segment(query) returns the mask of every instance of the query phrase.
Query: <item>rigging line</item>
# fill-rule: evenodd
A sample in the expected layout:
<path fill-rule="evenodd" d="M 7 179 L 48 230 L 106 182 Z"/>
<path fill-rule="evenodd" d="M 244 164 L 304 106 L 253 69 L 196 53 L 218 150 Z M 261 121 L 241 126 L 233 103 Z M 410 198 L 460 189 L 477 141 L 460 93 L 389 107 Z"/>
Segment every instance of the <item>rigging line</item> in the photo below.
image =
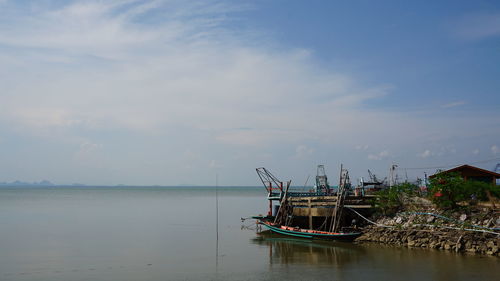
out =
<path fill-rule="evenodd" d="M 446 168 L 459 166 L 464 164 L 463 163 L 459 164 L 447 165 L 428 167 L 407 167 L 409 168 L 402 167 L 397 168 L 399 169 L 418 170 L 429 169 L 433 169 Z M 474 164 L 485 163 L 497 160 L 500 160 L 500 157 L 496 157 L 498 158 L 493 158 L 485 160 L 477 161 L 466 163 L 465 164 Z"/>
<path fill-rule="evenodd" d="M 355 213 L 362 218 L 368 222 L 377 226 L 382 227 L 390 228 L 394 228 L 394 226 L 390 226 L 381 224 L 379 224 L 368 219 L 362 215 L 360 213 L 349 207 L 345 207 L 345 208 L 350 210 Z"/>

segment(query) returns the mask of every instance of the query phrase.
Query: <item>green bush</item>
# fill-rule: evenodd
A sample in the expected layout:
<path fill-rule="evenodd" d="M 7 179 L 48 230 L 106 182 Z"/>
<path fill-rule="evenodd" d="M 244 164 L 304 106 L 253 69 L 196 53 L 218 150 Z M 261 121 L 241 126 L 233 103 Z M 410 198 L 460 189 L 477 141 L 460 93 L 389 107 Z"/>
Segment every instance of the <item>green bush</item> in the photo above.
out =
<path fill-rule="evenodd" d="M 457 203 L 466 199 L 467 195 L 466 197 L 464 190 L 465 182 L 458 172 L 452 172 L 448 173 L 439 173 L 430 179 L 429 195 L 434 203 L 439 207 L 447 209 L 453 209 L 457 207 Z"/>
<path fill-rule="evenodd" d="M 396 185 L 390 188 L 385 189 L 380 191 L 376 193 L 377 199 L 373 203 L 378 212 L 382 213 L 384 215 L 391 215 L 403 209 L 404 209 L 405 201 L 408 198 L 415 196 L 417 193 L 418 188 L 416 185 L 408 183 L 401 183 L 403 184 Z"/>
<path fill-rule="evenodd" d="M 478 181 L 469 180 L 464 183 L 464 193 L 465 191 L 467 197 L 473 197 L 473 196 L 477 198 L 477 200 L 484 201 L 490 200 L 489 199 L 487 193 L 489 192 L 491 196 L 495 197 L 500 198 L 500 187 L 495 186 L 495 185 L 484 182 Z"/>
<path fill-rule="evenodd" d="M 477 200 L 488 200 L 488 192 L 493 196 L 500 197 L 500 192 L 499 188 L 491 184 L 475 181 L 464 181 L 459 173 L 453 172 L 455 173 L 440 173 L 430 179 L 429 195 L 434 203 L 439 207 L 446 209 L 456 209 L 459 202 L 468 202 L 469 204 L 473 203 Z"/>

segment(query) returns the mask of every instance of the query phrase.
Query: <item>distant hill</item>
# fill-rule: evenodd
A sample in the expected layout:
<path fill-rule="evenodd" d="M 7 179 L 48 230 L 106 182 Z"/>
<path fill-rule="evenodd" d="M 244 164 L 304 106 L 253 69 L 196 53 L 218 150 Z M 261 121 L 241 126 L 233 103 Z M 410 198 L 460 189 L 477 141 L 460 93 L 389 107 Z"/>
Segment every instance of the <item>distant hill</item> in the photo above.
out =
<path fill-rule="evenodd" d="M 0 182 L 0 186 L 54 186 L 56 185 L 47 180 L 43 180 L 39 182 L 25 182 L 17 180 L 16 181 L 10 182 Z"/>

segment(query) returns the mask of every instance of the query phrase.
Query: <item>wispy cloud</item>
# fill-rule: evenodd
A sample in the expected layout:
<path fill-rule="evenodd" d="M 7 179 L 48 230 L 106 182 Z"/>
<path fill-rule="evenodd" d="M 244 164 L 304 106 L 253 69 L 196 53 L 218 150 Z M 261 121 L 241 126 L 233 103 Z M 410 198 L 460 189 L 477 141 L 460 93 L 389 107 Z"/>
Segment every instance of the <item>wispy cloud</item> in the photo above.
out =
<path fill-rule="evenodd" d="M 458 107 L 466 104 L 466 102 L 464 101 L 454 101 L 456 102 L 452 102 L 445 104 L 444 104 L 440 107 L 445 108 L 449 108 Z"/>
<path fill-rule="evenodd" d="M 496 145 L 492 145 L 491 148 L 491 152 L 496 155 L 496 154 L 500 153 L 500 148 Z"/>
<path fill-rule="evenodd" d="M 18 138 L 45 145 L 40 151 L 48 155 L 61 155 L 61 159 L 84 158 L 90 169 L 92 162 L 100 169 L 88 170 L 88 177 L 115 178 L 125 177 L 140 182 L 167 180 L 173 184 L 191 179 L 193 170 L 211 167 L 238 168 L 228 163 L 236 161 L 246 168 L 254 164 L 275 161 L 280 165 L 293 165 L 282 161 L 293 155 L 297 157 L 350 158 L 354 149 L 367 152 L 358 154 L 359 161 L 365 161 L 368 153 L 374 148 L 392 147 L 367 156 L 372 160 L 384 160 L 400 151 L 409 151 L 410 157 L 418 153 L 422 144 L 441 142 L 457 137 L 476 137 L 492 131 L 498 123 L 498 116 L 442 116 L 417 112 L 402 112 L 379 108 L 366 108 L 365 103 L 391 94 L 394 88 L 386 83 L 367 83 L 355 74 L 332 65 L 327 68 L 317 65 L 314 51 L 274 43 L 266 32 L 242 28 L 234 29 L 234 22 L 239 20 L 233 12 L 249 9 L 248 5 L 236 4 L 232 1 L 145 1 L 133 0 L 91 1 L 32 1 L 29 10 L 18 1 L 4 1 L 0 14 L 0 96 L 0 129 L 7 133 L 2 138 Z M 78 176 L 78 163 L 63 163 L 55 169 Z M 463 100 L 449 104 L 446 108 L 463 105 Z M 3 140 L 20 146 L 23 142 Z M 18 151 L 14 158 L 20 158 Z"/>
<path fill-rule="evenodd" d="M 354 148 L 357 150 L 367 150 L 369 147 L 369 145 L 358 145 Z"/>
<path fill-rule="evenodd" d="M 371 160 L 381 160 L 387 158 L 389 155 L 389 151 L 385 150 L 377 154 L 369 154 L 367 158 Z"/>
<path fill-rule="evenodd" d="M 426 150 L 421 153 L 417 154 L 418 157 L 423 158 L 427 158 L 432 156 L 434 154 L 429 150 L 428 149 Z"/>
<path fill-rule="evenodd" d="M 457 23 L 456 28 L 456 33 L 461 37 L 467 39 L 473 39 L 471 40 L 500 36 L 500 12 L 485 12 L 479 13 L 471 14 L 463 18 Z"/>
<path fill-rule="evenodd" d="M 12 51 L 18 71 L 27 71 L 22 76 L 31 82 L 15 90 L 17 94 L 6 101 L 3 117 L 36 130 L 55 127 L 120 128 L 151 131 L 163 129 L 180 122 L 185 126 L 195 129 L 214 130 L 216 139 L 226 143 L 250 145 L 284 140 L 295 141 L 316 130 L 310 123 L 320 124 L 336 117 L 324 110 L 356 108 L 363 101 L 384 95 L 389 88 L 385 85 L 376 85 L 370 88 L 361 87 L 354 78 L 340 73 L 320 71 L 311 66 L 309 52 L 293 49 L 276 51 L 246 46 L 246 40 L 252 40 L 254 35 L 244 39 L 238 34 L 225 29 L 223 23 L 212 19 L 239 7 L 220 1 L 198 2 L 156 1 L 148 2 L 132 1 L 74 1 L 67 5 L 48 10 L 40 5 L 31 14 L 15 19 L 10 28 L 0 31 L 0 44 L 17 48 Z M 254 127 L 254 130 L 241 131 L 227 130 L 233 127 Z M 303 118 L 303 113 L 319 110 L 325 112 Z M 44 78 L 37 79 L 40 69 L 44 69 Z M 28 58 L 23 55 L 27 47 L 32 55 Z M 197 5 L 198 10 L 190 10 L 191 5 Z M 47 53 L 53 58 L 47 63 Z M 147 24 L 146 17 L 155 24 Z"/>
<path fill-rule="evenodd" d="M 295 152 L 295 157 L 300 159 L 304 158 L 313 154 L 314 150 L 314 149 L 305 145 L 300 145 L 296 147 Z"/>

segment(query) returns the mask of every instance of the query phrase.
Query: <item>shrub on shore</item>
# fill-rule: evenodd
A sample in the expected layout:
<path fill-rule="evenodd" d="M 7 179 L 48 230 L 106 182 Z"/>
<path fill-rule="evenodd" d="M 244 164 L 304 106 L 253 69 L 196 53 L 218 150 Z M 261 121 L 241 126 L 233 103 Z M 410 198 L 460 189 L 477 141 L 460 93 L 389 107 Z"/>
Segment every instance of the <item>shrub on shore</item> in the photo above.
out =
<path fill-rule="evenodd" d="M 402 183 L 389 188 L 384 189 L 378 192 L 377 191 L 378 198 L 373 202 L 375 207 L 378 212 L 384 215 L 393 215 L 399 211 L 403 210 L 409 198 L 413 197 L 418 195 L 418 186 L 414 184 L 408 183 Z"/>
<path fill-rule="evenodd" d="M 489 199 L 489 197 L 500 197 L 500 189 L 492 184 L 476 181 L 466 181 L 457 173 L 441 173 L 432 178 L 430 181 L 429 195 L 431 200 L 440 208 L 447 209 L 457 209 L 459 206 L 458 202 L 465 202 L 471 205 L 475 204 L 478 200 L 485 201 Z"/>
<path fill-rule="evenodd" d="M 438 208 L 445 210 L 455 210 L 468 205 L 474 205 L 479 201 L 487 201 L 493 198 L 500 198 L 500 187 L 488 183 L 476 181 L 466 181 L 457 173 L 441 173 L 430 179 L 430 185 L 426 194 L 422 194 L 418 186 L 411 183 L 404 183 L 379 191 L 376 198 L 373 203 L 378 213 L 387 216 L 391 216 L 399 211 L 411 209 L 414 200 L 410 200 L 418 197 L 430 199 Z"/>

